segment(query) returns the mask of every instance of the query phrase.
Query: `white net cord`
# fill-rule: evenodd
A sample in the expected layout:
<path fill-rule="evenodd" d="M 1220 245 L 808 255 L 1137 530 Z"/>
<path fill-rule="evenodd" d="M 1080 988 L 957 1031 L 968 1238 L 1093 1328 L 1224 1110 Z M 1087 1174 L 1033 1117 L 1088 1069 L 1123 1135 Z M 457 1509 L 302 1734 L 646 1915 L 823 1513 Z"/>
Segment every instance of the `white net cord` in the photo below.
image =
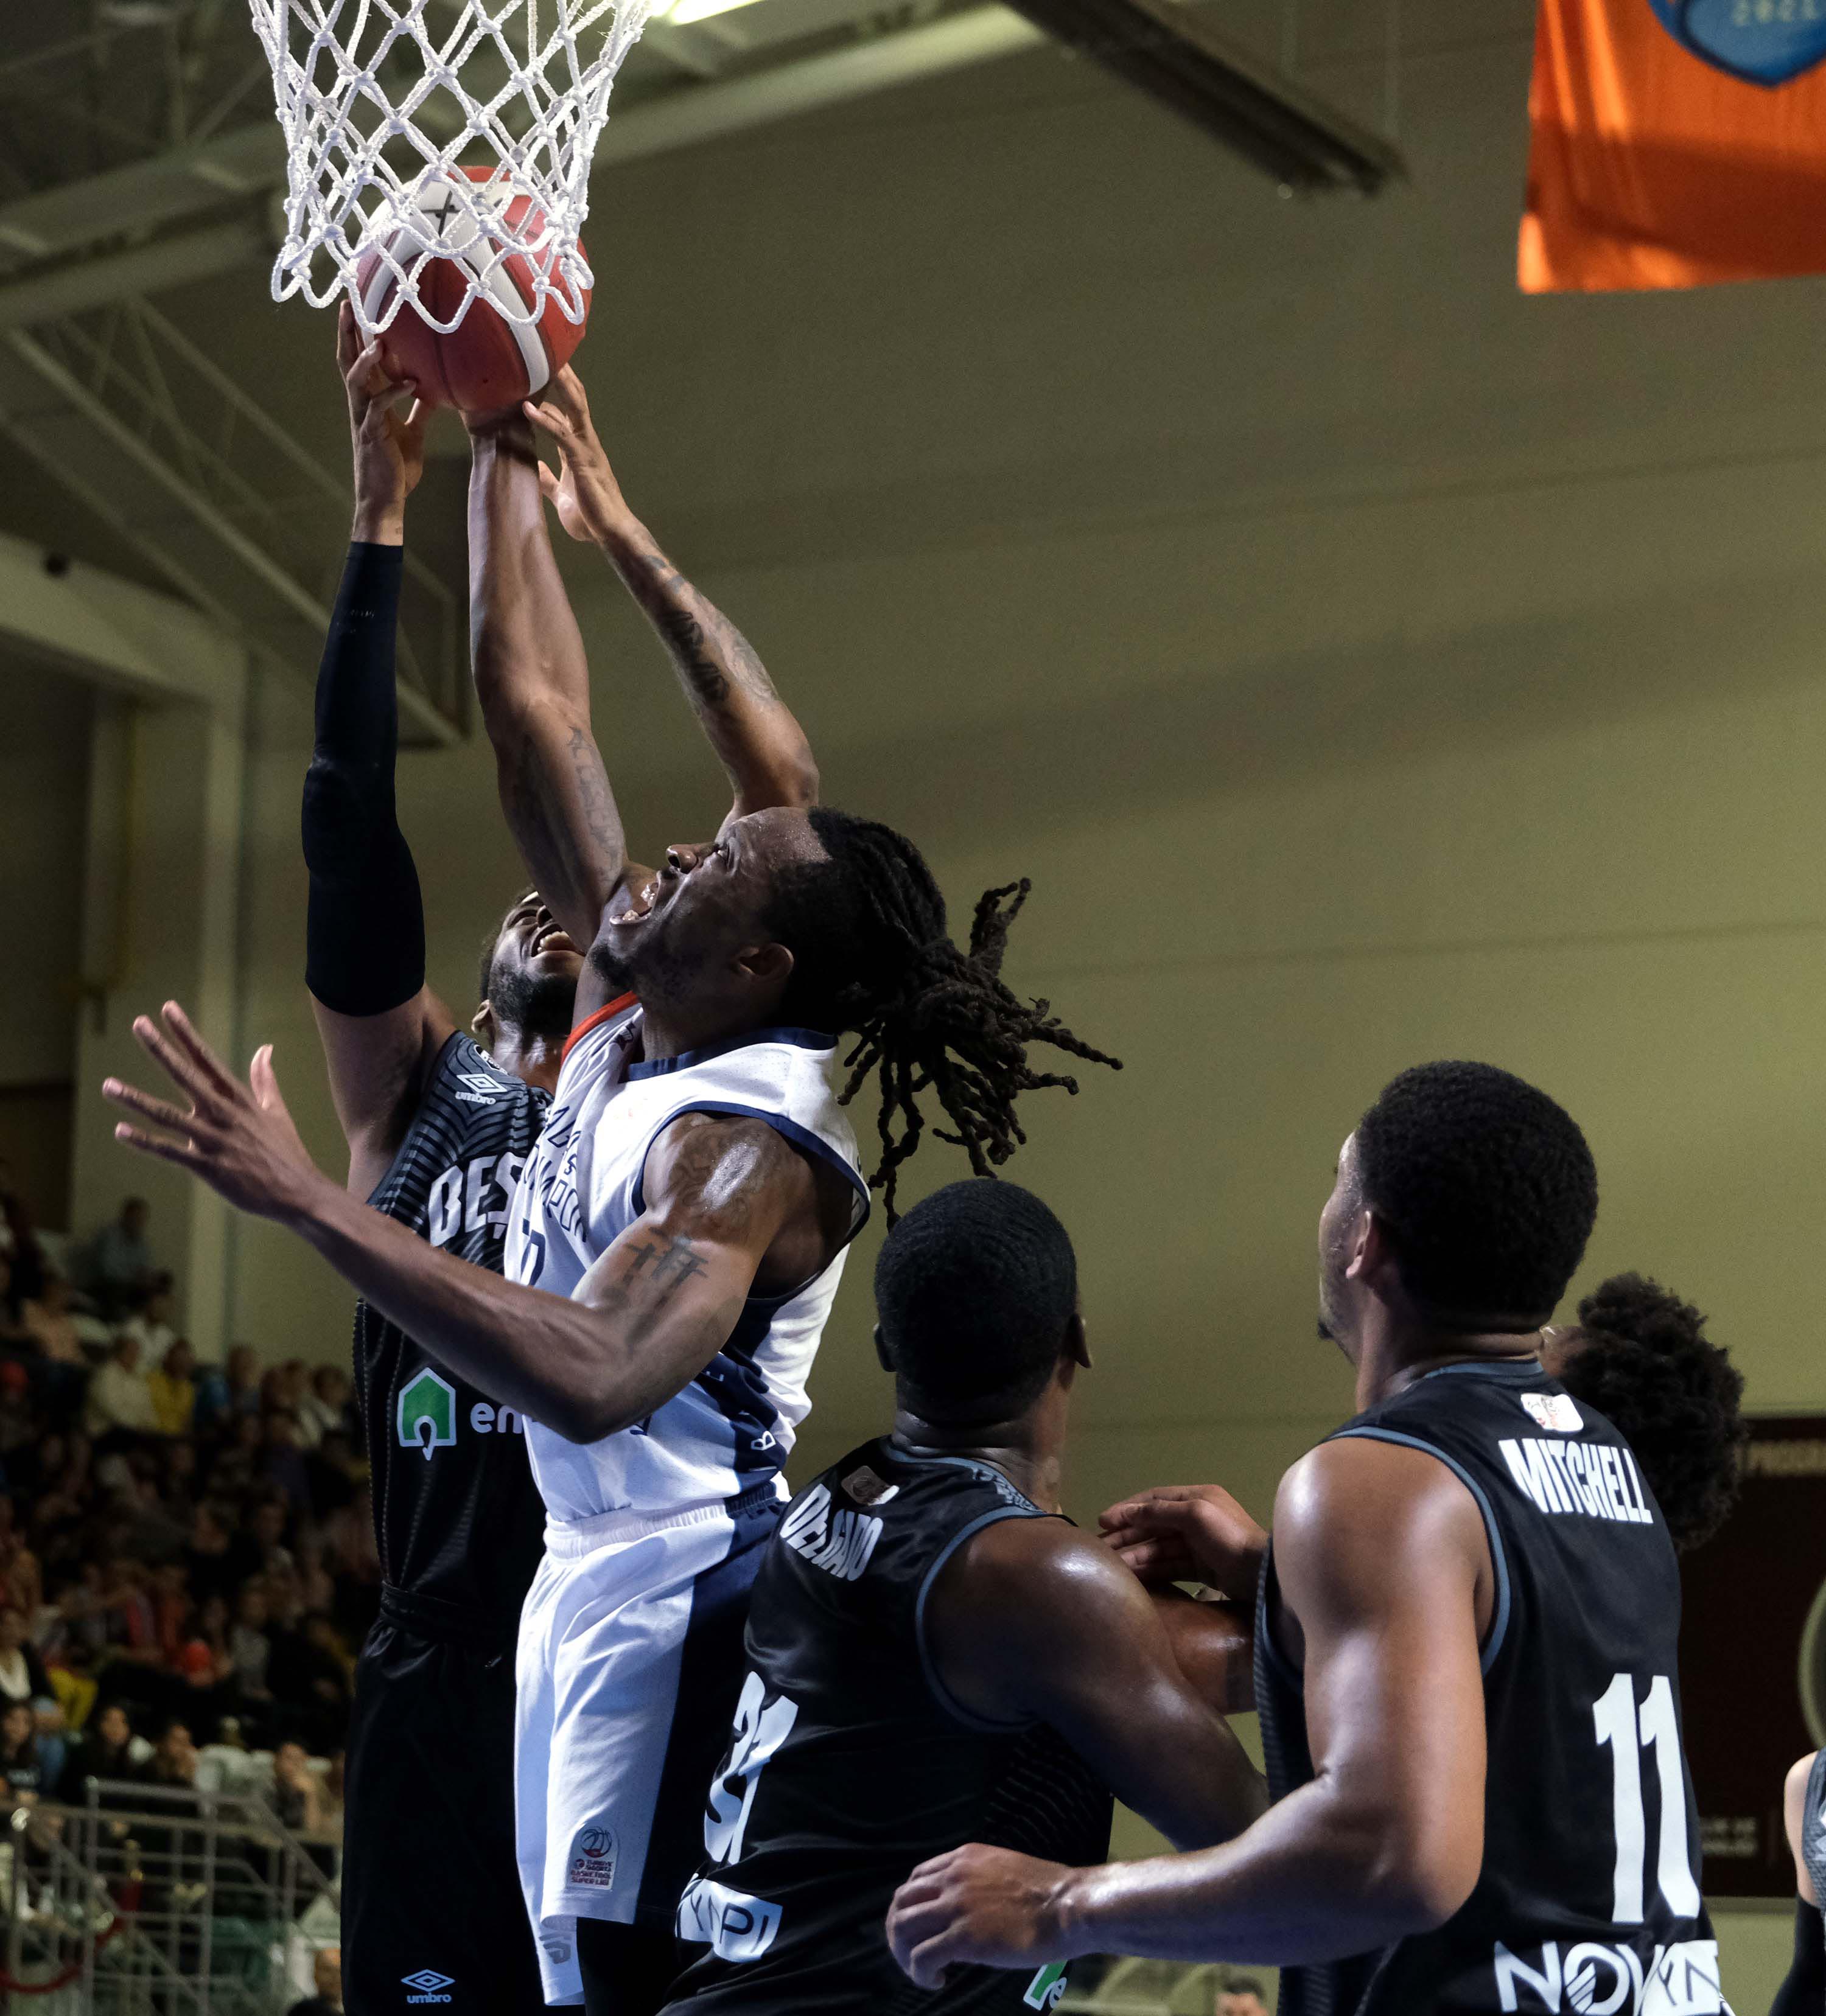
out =
<path fill-rule="evenodd" d="M 313 306 L 326 306 L 345 288 L 369 336 L 388 327 L 407 302 L 423 312 L 415 278 L 427 257 L 462 254 L 466 290 L 448 321 L 424 314 L 434 328 L 454 329 L 479 291 L 512 321 L 537 322 L 551 301 L 572 324 L 582 321 L 593 277 L 579 250 L 591 162 L 616 74 L 656 6 L 656 0 L 249 0 L 254 27 L 273 67 L 276 111 L 288 152 L 286 236 L 271 275 L 275 301 L 301 292 Z M 370 254 L 391 269 L 395 283 L 371 319 L 354 281 L 358 265 Z M 490 284 L 496 268 L 523 254 L 531 272 L 531 299 Z M 485 158 L 488 178 L 476 182 L 463 172 L 463 156 Z"/>

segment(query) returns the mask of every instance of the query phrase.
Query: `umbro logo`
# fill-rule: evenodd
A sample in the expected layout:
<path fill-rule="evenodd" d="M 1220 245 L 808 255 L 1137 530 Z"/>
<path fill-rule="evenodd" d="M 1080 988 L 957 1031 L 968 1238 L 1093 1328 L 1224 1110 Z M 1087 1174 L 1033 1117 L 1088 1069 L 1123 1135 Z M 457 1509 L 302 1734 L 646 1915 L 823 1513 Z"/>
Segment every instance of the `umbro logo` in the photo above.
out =
<path fill-rule="evenodd" d="M 447 1991 L 455 1985 L 452 1978 L 427 1967 L 402 1978 L 402 1985 L 412 1991 L 405 1999 L 409 2004 L 448 2003 L 453 1999 Z"/>
<path fill-rule="evenodd" d="M 479 1096 L 482 1101 L 492 1101 L 508 1089 L 502 1079 L 484 1072 L 458 1072 L 454 1075 L 459 1083 L 469 1088 L 470 1094 Z M 459 1093 L 458 1098 L 466 1098 L 467 1095 Z"/>

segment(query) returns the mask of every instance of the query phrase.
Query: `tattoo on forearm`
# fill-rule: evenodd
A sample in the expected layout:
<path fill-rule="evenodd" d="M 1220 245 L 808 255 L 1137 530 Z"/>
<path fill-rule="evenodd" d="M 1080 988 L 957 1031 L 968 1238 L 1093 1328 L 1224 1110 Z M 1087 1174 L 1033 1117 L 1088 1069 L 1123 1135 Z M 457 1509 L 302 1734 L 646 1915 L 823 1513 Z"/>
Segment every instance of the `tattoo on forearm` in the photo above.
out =
<path fill-rule="evenodd" d="M 569 741 L 569 752 L 577 784 L 579 805 L 592 841 L 603 856 L 603 866 L 613 869 L 618 867 L 622 841 L 601 755 L 592 736 L 579 726 L 572 728 Z"/>
<path fill-rule="evenodd" d="M 759 658 L 742 634 L 657 550 L 647 556 L 648 605 L 694 698 L 715 712 L 727 707 L 732 684 L 755 698 L 772 701 L 776 693 Z"/>
<path fill-rule="evenodd" d="M 542 891 L 548 894 L 563 877 L 565 854 L 535 739 L 527 735 L 502 760 L 502 782 L 510 823 L 528 868 Z"/>
<path fill-rule="evenodd" d="M 567 751 L 574 790 L 565 790 L 561 761 L 532 734 L 524 734 L 499 758 L 502 798 L 512 831 L 533 879 L 548 900 L 563 900 L 564 891 L 585 892 L 621 869 L 624 851 L 618 822 L 600 754 L 587 732 L 575 727 L 571 733 Z"/>
<path fill-rule="evenodd" d="M 704 629 L 686 607 L 668 602 L 659 615 L 661 629 L 680 671 L 698 698 L 711 708 L 719 710 L 727 703 L 729 682 L 714 658 L 706 650 Z"/>

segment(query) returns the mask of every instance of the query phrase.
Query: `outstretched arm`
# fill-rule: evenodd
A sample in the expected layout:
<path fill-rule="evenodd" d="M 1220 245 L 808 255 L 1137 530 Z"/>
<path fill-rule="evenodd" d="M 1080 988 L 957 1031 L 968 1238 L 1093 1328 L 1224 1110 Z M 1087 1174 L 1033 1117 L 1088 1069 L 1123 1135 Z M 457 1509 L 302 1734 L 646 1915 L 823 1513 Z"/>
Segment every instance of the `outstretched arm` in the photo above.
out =
<path fill-rule="evenodd" d="M 1165 1628 L 1147 1591 L 1107 1549 L 1062 1522 L 1008 1518 L 989 1526 L 967 1543 L 942 1570 L 926 1602 L 927 1648 L 946 1688 L 963 1706 L 982 1719 L 1001 1723 L 1043 1720 L 1064 1738 L 1115 1794 L 1183 1847 L 1201 1847 L 1230 1838 L 1266 1807 L 1266 1788 L 1227 1725 L 1183 1672 Z"/>
<path fill-rule="evenodd" d="M 560 372 L 541 404 L 526 407 L 530 418 L 556 443 L 562 461 L 558 474 L 542 466 L 541 484 L 571 536 L 600 546 L 664 643 L 698 721 L 729 778 L 733 794 L 731 818 L 775 806 L 807 807 L 818 801 L 819 775 L 809 743 L 797 719 L 779 697 L 757 654 L 736 626 L 679 571 L 628 506 L 590 417 L 586 394 L 574 370 Z"/>
<path fill-rule="evenodd" d="M 1470 1895 L 1482 1863 L 1486 1741 L 1478 1623 L 1493 1573 L 1479 1514 L 1465 1488 L 1430 1456 L 1370 1441 L 1325 1444 L 1288 1473 L 1277 1503 L 1275 1560 L 1291 1628 L 1303 1652 L 1308 1737 L 1317 1774 L 1229 1844 L 1198 1853 L 1078 1871 L 975 1846 L 923 1864 L 898 1893 L 888 1922 L 895 1954 L 917 1984 L 932 1988 L 954 1961 L 1015 1967 L 1101 1950 L 1183 1960 L 1316 1963 L 1358 1953 L 1443 1923 Z"/>
<path fill-rule="evenodd" d="M 306 974 L 337 1111 L 350 1150 L 348 1188 L 367 1197 L 388 1165 L 415 1109 L 426 1072 L 455 1023 L 425 985 L 424 919 L 415 864 L 394 813 L 397 734 L 394 650 L 406 498 L 422 473 L 424 417 L 416 403 L 403 416 L 396 403 L 408 388 L 390 376 L 378 342 L 363 347 L 346 302 L 338 320 L 338 358 L 347 393 L 354 453 L 355 507 L 351 543 L 320 668 L 316 692 L 315 747 L 304 785 L 301 831 L 309 880 Z"/>
<path fill-rule="evenodd" d="M 619 891 L 650 874 L 628 863 L 620 819 L 591 726 L 588 672 L 580 635 L 549 545 L 530 424 L 515 414 L 471 426 L 472 468 L 469 501 L 472 667 L 484 723 L 495 754 L 500 804 L 528 872 L 555 920 L 580 950 L 594 942 L 603 912 Z M 578 1019 L 600 1005 L 600 981 L 587 963 L 579 984 Z"/>
<path fill-rule="evenodd" d="M 674 1123 L 648 1158 L 648 1210 L 596 1262 L 572 1299 L 514 1284 L 436 1249 L 397 1222 L 368 1209 L 315 1167 L 285 1108 L 266 1046 L 255 1054 L 249 1084 L 234 1077 L 174 1003 L 166 1004 L 162 1029 L 143 1016 L 135 1022 L 135 1037 L 172 1078 L 188 1104 L 174 1105 L 110 1078 L 104 1095 L 160 1132 L 119 1123 L 117 1139 L 190 1170 L 240 1208 L 282 1222 L 317 1249 L 370 1304 L 412 1337 L 449 1370 L 571 1441 L 592 1442 L 644 1418 L 699 1374 L 727 1342 L 759 1271 L 771 1262 L 795 1269 L 819 1242 L 816 1182 L 809 1163 L 762 1121 L 695 1114 Z"/>

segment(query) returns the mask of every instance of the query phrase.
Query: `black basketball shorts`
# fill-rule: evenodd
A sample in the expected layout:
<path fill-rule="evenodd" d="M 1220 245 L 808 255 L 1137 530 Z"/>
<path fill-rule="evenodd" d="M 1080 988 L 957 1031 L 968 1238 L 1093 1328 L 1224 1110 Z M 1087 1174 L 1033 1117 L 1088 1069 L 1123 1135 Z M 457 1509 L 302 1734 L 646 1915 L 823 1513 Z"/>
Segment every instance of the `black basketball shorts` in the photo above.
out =
<path fill-rule="evenodd" d="M 344 2005 L 352 2016 L 517 2016 L 546 2008 L 531 1929 L 521 1895 L 514 1845 L 514 1654 L 511 1639 L 486 1647 L 427 1634 L 402 1619 L 399 1604 L 385 1604 L 358 1661 L 347 1766 L 342 1910 Z"/>

